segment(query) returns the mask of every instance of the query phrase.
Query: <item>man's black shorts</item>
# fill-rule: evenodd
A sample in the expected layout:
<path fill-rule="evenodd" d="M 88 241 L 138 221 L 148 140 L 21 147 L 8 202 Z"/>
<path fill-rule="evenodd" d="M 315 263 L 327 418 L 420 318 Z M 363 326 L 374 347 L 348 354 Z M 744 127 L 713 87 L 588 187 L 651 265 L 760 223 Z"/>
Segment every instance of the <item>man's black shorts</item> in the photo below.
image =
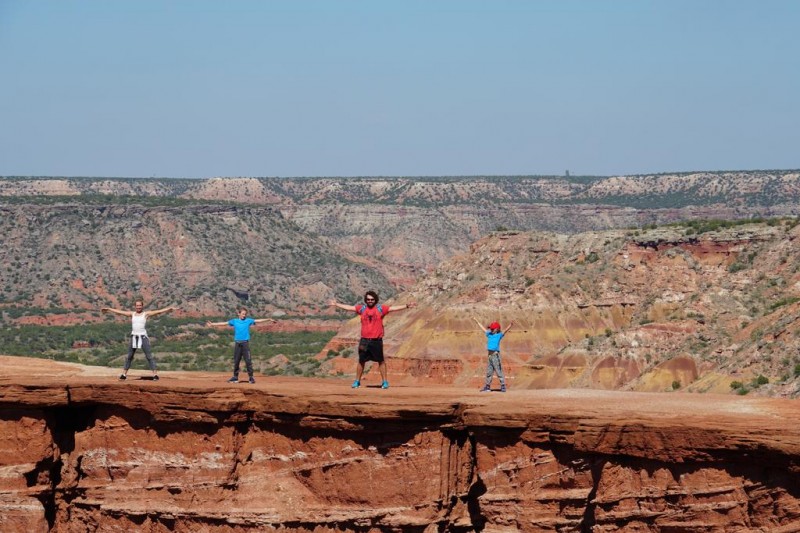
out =
<path fill-rule="evenodd" d="M 382 339 L 373 339 L 361 338 L 358 348 L 359 358 L 359 363 L 364 363 L 368 361 L 372 361 L 382 363 L 384 360 Z"/>

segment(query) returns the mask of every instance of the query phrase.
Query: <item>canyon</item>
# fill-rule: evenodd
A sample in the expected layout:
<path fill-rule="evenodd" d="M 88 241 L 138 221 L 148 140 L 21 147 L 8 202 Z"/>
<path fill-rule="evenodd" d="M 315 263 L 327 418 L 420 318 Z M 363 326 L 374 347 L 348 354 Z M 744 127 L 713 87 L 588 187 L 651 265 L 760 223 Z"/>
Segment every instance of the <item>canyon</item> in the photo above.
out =
<path fill-rule="evenodd" d="M 751 219 L 757 213 L 795 212 L 798 193 L 797 171 L 604 178 L 410 179 L 257 179 L 165 180 L 11 179 L 0 181 L 0 229 L 4 236 L 0 257 L 0 311 L 13 326 L 102 320 L 97 310 L 102 306 L 125 307 L 138 295 L 155 305 L 177 305 L 181 317 L 225 316 L 245 301 L 254 316 L 332 316 L 329 299 L 356 304 L 366 288 L 377 289 L 387 303 L 416 301 L 419 308 L 387 318 L 387 352 L 392 357 L 391 382 L 479 387 L 485 363 L 481 336 L 472 320 L 516 322 L 504 345 L 504 364 L 513 388 L 596 388 L 650 392 L 679 390 L 795 397 L 800 395 L 800 286 L 797 217 Z M 320 375 L 351 375 L 359 323 L 347 323 L 319 355 Z M 741 219 L 727 223 L 651 222 L 670 217 L 706 218 L 722 214 Z M 506 227 L 555 227 L 558 231 L 510 229 Z M 670 207 L 645 208 L 654 197 Z M 599 229 L 637 221 L 628 229 Z"/>
<path fill-rule="evenodd" d="M 12 177 L 0 178 L 0 203 L 35 213 L 33 205 L 71 207 L 83 212 L 78 225 L 67 226 L 74 231 L 96 229 L 109 218 L 96 215 L 87 205 L 113 207 L 128 206 L 124 215 L 132 220 L 146 220 L 151 207 L 174 207 L 173 212 L 197 213 L 197 205 L 247 206 L 273 220 L 280 216 L 289 236 L 301 233 L 365 268 L 376 271 L 391 282 L 393 293 L 411 287 L 421 276 L 455 254 L 466 252 L 470 243 L 497 229 L 534 230 L 570 233 L 633 227 L 695 219 L 735 219 L 755 217 L 795 216 L 800 214 L 800 170 L 756 170 L 746 171 L 672 173 L 629 176 L 362 177 L 344 178 L 222 178 L 200 179 Z M 175 218 L 175 235 L 166 238 L 177 243 L 179 230 L 190 242 L 203 227 Z M 147 237 L 145 229 L 129 228 L 111 233 L 99 231 L 99 246 L 109 237 Z M 37 250 L 12 248 L 13 256 L 26 256 Z M 15 212 L 0 214 L 0 226 L 4 218 L 19 219 Z M 261 266 L 269 274 L 273 269 L 269 261 Z M 249 224 L 243 231 L 251 233 L 260 231 Z M 33 220 L 32 230 L 45 231 Z M 249 290 L 257 290 L 255 282 L 246 284 Z M 186 235 L 186 227 L 195 229 L 194 235 Z M 326 289 L 316 286 L 314 296 Z M 287 306 L 286 302 L 271 302 L 278 306 Z M 314 305 L 311 298 L 301 306 Z M 291 248 L 291 238 L 282 243 Z M 341 287 L 332 288 L 342 295 Z"/>
<path fill-rule="evenodd" d="M 385 352 L 390 355 L 390 381 L 407 384 L 422 383 L 480 387 L 486 365 L 485 338 L 475 319 L 485 325 L 497 319 L 504 327 L 513 322 L 513 328 L 502 341 L 503 365 L 511 388 L 586 388 L 660 392 L 676 390 L 799 397 L 800 391 L 800 228 L 796 219 L 702 225 L 672 225 L 633 230 L 611 230 L 566 234 L 543 232 L 495 232 L 471 244 L 469 252 L 452 257 L 395 299 L 386 300 L 384 304 L 416 302 L 417 307 L 386 316 Z M 355 318 L 342 327 L 325 349 L 340 352 L 326 364 L 330 373 L 353 373 L 352 348 L 358 341 L 361 323 Z"/>
<path fill-rule="evenodd" d="M 435 386 L 350 389 L 347 381 L 298 378 L 265 378 L 253 386 L 226 384 L 222 374 L 167 372 L 158 383 L 140 378 L 118 383 L 113 370 L 40 360 L 0 357 L 0 530 L 5 532 L 166 531 L 426 532 L 467 531 L 718 532 L 800 532 L 800 408 L 795 400 L 677 393 L 664 394 L 586 390 L 513 390 L 504 394 Z"/>
<path fill-rule="evenodd" d="M 179 304 L 181 318 L 223 315 L 245 301 L 255 315 L 285 317 L 275 329 L 327 329 L 332 322 L 328 299 L 357 303 L 365 287 L 378 289 L 386 306 L 415 302 L 416 308 L 390 313 L 385 322 L 390 389 L 381 391 L 376 369 L 369 365 L 361 389 L 350 389 L 360 323 L 349 319 L 317 357 L 323 379 L 257 376 L 256 385 L 227 384 L 227 373 L 165 371 L 153 382 L 134 369 L 126 383 L 116 380 L 117 369 L 0 355 L 0 532 L 168 531 L 403 532 L 800 532 L 800 246 L 800 172 L 788 170 L 604 177 L 400 178 L 232 178 L 201 180 L 73 178 L 5 178 L 0 180 L 0 319 L 8 329 L 100 321 L 99 306 L 125 307 L 135 295 L 155 305 Z M 515 324 L 501 345 L 509 392 L 478 393 L 486 365 L 485 338 L 473 319 Z M 685 220 L 740 219 L 726 224 Z"/>

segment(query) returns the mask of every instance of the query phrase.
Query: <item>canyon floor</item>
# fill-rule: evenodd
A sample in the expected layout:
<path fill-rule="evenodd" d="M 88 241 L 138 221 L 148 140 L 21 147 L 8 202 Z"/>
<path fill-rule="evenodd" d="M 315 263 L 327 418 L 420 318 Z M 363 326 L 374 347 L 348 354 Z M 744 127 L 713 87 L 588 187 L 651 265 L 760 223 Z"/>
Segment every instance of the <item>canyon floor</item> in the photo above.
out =
<path fill-rule="evenodd" d="M 649 393 L 584 390 L 511 390 L 505 394 L 442 386 L 395 386 L 381 391 L 376 371 L 359 390 L 350 389 L 350 380 L 260 377 L 255 385 L 226 383 L 228 373 L 163 372 L 159 381 L 148 380 L 148 372 L 132 371 L 127 381 L 117 381 L 119 370 L 15 357 L 0 357 L 0 531 L 422 531 L 671 531 L 800 531 L 800 402 L 794 400 L 680 393 Z"/>

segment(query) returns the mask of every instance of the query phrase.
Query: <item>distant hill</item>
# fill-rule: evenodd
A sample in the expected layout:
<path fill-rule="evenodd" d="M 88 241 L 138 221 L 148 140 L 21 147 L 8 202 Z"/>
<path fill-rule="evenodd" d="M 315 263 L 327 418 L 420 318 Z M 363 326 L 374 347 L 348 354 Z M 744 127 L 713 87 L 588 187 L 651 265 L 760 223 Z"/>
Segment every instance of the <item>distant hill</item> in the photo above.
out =
<path fill-rule="evenodd" d="M 369 286 L 388 293 L 392 289 L 388 280 L 375 269 L 345 257 L 333 247 L 305 233 L 274 209 L 267 207 L 208 205 L 156 206 L 65 203 L 43 205 L 29 204 L 0 205 L 0 234 L 4 235 L 0 256 L 0 302 L 5 306 L 20 306 L 44 309 L 98 309 L 104 306 L 129 306 L 135 296 L 143 296 L 151 306 L 177 304 L 184 313 L 199 315 L 230 315 L 238 304 L 246 304 L 256 313 L 288 312 L 294 314 L 313 314 L 328 310 L 327 303 L 330 298 L 351 299 Z"/>
<path fill-rule="evenodd" d="M 453 255 L 466 251 L 468 244 L 492 231 L 502 229 L 572 232 L 632 227 L 694 219 L 737 219 L 759 216 L 797 215 L 800 211 L 800 170 L 768 171 L 699 172 L 633 176 L 597 177 L 510 176 L 502 177 L 223 178 L 201 180 L 134 178 L 39 178 L 11 177 L 0 179 L 0 205 L 71 203 L 82 205 L 176 206 L 223 203 L 256 206 L 271 206 L 303 232 L 320 237 L 343 254 L 381 272 L 397 288 L 409 287 L 420 275 Z"/>
<path fill-rule="evenodd" d="M 624 176 L 514 176 L 400 177 L 296 178 L 239 178 L 231 177 L 207 179 L 35 177 L 7 177 L 0 179 L 0 196 L 10 197 L 31 196 L 83 196 L 102 195 L 146 197 L 150 196 L 256 204 L 300 205 L 317 204 L 376 204 L 411 207 L 476 206 L 501 203 L 598 204 L 631 207 L 636 209 L 677 208 L 718 204 L 734 206 L 765 207 L 796 203 L 800 200 L 800 170 L 690 172 Z"/>

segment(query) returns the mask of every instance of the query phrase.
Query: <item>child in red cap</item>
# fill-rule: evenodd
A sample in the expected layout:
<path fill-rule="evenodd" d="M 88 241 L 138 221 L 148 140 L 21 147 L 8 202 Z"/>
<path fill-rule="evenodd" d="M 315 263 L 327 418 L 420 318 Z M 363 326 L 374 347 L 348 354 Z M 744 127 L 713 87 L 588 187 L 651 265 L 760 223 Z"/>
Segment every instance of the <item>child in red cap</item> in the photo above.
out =
<path fill-rule="evenodd" d="M 487 338 L 488 362 L 485 385 L 479 392 L 487 392 L 491 390 L 490 386 L 495 372 L 498 376 L 501 387 L 500 392 L 506 392 L 506 386 L 500 358 L 500 341 L 511 328 L 513 325 L 513 321 L 509 324 L 505 331 L 502 331 L 501 326 L 497 321 L 493 322 L 485 329 L 477 319 L 474 320 L 485 334 Z"/>

